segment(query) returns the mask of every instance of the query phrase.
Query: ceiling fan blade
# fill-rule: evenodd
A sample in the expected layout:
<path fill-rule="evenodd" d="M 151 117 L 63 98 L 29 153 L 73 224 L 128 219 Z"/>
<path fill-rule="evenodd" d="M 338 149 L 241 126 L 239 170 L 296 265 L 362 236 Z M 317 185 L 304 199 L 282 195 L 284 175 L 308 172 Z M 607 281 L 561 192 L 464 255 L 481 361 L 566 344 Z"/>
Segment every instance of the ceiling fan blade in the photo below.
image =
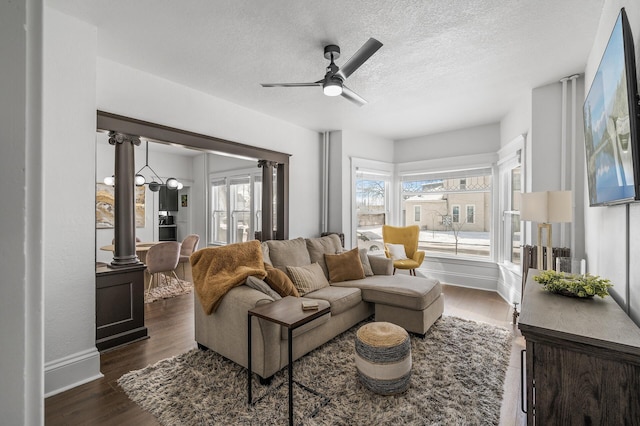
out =
<path fill-rule="evenodd" d="M 355 71 L 375 53 L 379 49 L 384 45 L 374 38 L 370 38 L 340 69 L 336 74 L 344 80 L 350 76 Z"/>
<path fill-rule="evenodd" d="M 367 101 L 347 87 L 343 85 L 343 90 L 341 96 L 358 105 L 358 106 L 362 106 L 368 103 L 367 102 Z"/>
<path fill-rule="evenodd" d="M 283 83 L 265 84 L 261 84 L 262 87 L 305 87 L 318 86 L 322 86 L 322 82 L 314 82 L 312 83 Z"/>

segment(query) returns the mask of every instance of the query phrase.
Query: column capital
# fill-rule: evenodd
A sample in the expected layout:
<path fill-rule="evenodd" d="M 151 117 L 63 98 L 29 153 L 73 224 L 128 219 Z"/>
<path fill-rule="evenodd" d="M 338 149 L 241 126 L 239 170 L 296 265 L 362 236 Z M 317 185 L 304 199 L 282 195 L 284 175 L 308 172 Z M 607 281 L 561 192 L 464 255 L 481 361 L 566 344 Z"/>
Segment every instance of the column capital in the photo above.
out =
<path fill-rule="evenodd" d="M 258 160 L 258 167 L 261 168 L 262 168 L 266 167 L 271 168 L 275 167 L 279 164 L 275 161 L 267 160 Z"/>
<path fill-rule="evenodd" d="M 140 138 L 137 136 L 127 134 L 113 131 L 108 131 L 109 138 L 108 142 L 112 145 L 121 144 L 125 142 L 129 142 L 137 146 L 141 144 Z"/>

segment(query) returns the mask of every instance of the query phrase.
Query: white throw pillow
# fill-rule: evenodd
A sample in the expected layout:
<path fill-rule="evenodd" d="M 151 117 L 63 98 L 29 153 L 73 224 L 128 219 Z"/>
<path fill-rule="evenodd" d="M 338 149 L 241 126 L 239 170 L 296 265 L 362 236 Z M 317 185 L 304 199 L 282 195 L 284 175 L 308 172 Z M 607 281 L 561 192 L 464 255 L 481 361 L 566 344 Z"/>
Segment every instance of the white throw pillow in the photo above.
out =
<path fill-rule="evenodd" d="M 387 243 L 386 246 L 392 259 L 395 260 L 401 260 L 408 259 L 407 255 L 406 254 L 405 248 L 403 244 L 395 244 Z"/>

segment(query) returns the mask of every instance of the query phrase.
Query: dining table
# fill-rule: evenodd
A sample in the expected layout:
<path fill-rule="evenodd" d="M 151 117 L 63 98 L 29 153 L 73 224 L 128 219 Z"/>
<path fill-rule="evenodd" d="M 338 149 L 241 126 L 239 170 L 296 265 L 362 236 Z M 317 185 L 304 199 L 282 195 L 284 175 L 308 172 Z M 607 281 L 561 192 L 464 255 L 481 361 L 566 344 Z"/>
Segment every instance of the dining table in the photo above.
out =
<path fill-rule="evenodd" d="M 136 242 L 136 254 L 142 263 L 145 263 L 147 251 L 153 246 L 161 242 L 157 241 L 155 242 Z M 113 252 L 115 249 L 115 244 L 111 244 L 100 247 L 100 250 Z"/>

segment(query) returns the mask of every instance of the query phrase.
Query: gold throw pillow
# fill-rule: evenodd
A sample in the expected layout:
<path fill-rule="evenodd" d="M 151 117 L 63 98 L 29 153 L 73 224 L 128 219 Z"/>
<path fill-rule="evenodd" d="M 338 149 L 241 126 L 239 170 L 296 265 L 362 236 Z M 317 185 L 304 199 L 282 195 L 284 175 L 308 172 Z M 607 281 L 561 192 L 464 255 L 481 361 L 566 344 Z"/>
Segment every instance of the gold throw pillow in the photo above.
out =
<path fill-rule="evenodd" d="M 266 263 L 264 264 L 267 274 L 264 280 L 268 285 L 282 297 L 290 296 L 300 297 L 300 295 L 293 283 L 286 273 Z"/>
<path fill-rule="evenodd" d="M 365 278 L 365 275 L 359 252 L 357 247 L 353 249 L 339 254 L 332 255 L 330 254 L 325 254 L 325 260 L 329 274 L 330 283 L 334 283 L 351 280 L 361 279 Z"/>

